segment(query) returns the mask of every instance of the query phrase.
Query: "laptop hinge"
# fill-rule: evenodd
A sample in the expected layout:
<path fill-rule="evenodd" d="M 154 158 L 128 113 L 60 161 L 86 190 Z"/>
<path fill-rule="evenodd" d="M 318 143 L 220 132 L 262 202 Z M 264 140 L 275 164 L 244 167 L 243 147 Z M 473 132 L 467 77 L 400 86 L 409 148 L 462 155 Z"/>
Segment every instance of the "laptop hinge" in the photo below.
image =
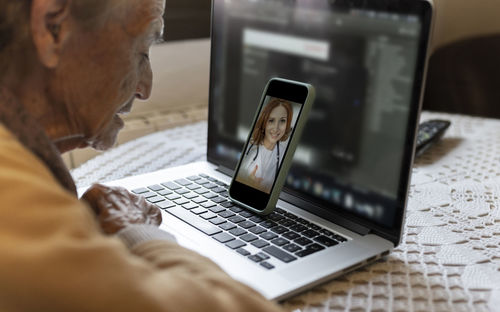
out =
<path fill-rule="evenodd" d="M 233 176 L 234 172 L 234 170 L 229 169 L 223 166 L 219 165 L 216 169 L 218 171 L 229 176 Z"/>

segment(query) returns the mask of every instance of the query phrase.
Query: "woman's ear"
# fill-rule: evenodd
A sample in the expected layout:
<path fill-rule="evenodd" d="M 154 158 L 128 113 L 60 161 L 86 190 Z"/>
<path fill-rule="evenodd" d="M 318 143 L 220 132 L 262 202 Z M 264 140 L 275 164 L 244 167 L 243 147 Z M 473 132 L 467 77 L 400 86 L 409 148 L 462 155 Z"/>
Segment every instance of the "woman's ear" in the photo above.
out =
<path fill-rule="evenodd" d="M 30 17 L 33 40 L 40 62 L 45 66 L 49 68 L 55 68 L 59 62 L 62 49 L 67 38 L 70 33 L 70 8 L 71 0 L 32 0 L 31 15 Z"/>

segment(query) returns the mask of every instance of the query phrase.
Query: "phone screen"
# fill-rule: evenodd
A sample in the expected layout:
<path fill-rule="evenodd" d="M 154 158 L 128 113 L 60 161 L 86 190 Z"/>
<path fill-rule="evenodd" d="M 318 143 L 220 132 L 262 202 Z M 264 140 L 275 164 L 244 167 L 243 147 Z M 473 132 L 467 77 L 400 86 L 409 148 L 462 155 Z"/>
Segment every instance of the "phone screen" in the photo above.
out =
<path fill-rule="evenodd" d="M 294 128 L 302 108 L 302 103 L 299 103 L 268 95 L 264 98 L 264 102 L 261 108 L 242 156 L 243 158 L 236 174 L 236 181 L 242 183 L 266 194 L 270 194 L 279 172 L 283 158 L 287 151 L 289 142 L 294 132 Z"/>
<path fill-rule="evenodd" d="M 252 125 L 248 132 L 248 137 L 229 190 L 230 197 L 237 202 L 255 211 L 268 213 L 273 209 L 284 181 L 286 172 L 282 171 L 284 166 L 288 168 L 291 161 L 291 155 L 286 155 L 290 150 L 294 151 L 299 139 L 298 134 L 305 123 L 304 103 L 310 103 L 309 91 L 312 86 L 300 83 L 279 79 L 272 79 L 268 84 Z"/>

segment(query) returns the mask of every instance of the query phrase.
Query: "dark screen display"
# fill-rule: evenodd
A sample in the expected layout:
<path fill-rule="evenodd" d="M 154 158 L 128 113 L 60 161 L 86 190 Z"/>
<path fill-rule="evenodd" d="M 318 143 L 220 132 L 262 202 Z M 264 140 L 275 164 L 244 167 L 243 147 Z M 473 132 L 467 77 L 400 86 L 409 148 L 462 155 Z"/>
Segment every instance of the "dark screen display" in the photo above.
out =
<path fill-rule="evenodd" d="M 410 115 L 416 110 L 415 93 L 415 78 L 419 74 L 417 65 L 421 51 L 423 26 L 420 18 L 414 13 L 397 14 L 379 9 L 336 8 L 332 1 L 311 0 L 214 0 L 212 43 L 211 104 L 210 119 L 209 158 L 231 169 L 235 169 L 263 89 L 270 78 L 278 77 L 310 83 L 316 87 L 316 100 L 310 114 L 285 185 L 286 191 L 306 200 L 364 218 L 386 227 L 392 227 L 399 208 L 401 191 L 407 184 L 402 185 L 402 172 L 409 169 L 405 154 L 408 150 Z"/>

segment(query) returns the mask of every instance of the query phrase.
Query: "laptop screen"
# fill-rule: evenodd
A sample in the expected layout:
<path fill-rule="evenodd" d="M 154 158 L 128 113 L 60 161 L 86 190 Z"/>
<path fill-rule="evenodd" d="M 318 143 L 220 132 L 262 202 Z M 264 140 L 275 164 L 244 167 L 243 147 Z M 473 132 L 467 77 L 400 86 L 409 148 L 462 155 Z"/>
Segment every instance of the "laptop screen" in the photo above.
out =
<path fill-rule="evenodd" d="M 326 211 L 333 212 L 346 218 L 384 229 L 400 228 L 407 190 L 411 159 L 430 20 L 430 9 L 420 1 L 352 1 L 312 0 L 214 0 L 212 16 L 212 51 L 208 154 L 209 160 L 232 170 L 236 165 L 265 85 L 272 76 L 310 83 L 316 88 L 316 99 L 306 125 L 284 188 L 285 193 Z"/>

